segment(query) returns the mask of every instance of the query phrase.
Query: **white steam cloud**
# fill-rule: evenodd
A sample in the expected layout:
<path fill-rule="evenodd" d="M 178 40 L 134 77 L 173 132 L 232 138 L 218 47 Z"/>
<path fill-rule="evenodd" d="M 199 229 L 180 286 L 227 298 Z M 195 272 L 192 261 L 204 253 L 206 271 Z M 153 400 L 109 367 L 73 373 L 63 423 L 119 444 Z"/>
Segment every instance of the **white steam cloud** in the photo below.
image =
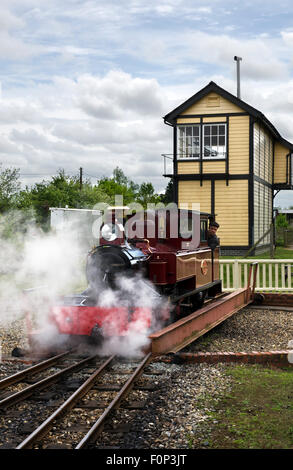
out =
<path fill-rule="evenodd" d="M 77 235 L 76 224 L 63 227 L 61 231 L 44 233 L 37 225 L 32 214 L 15 211 L 0 217 L 0 324 L 2 328 L 8 327 L 13 322 L 24 318 L 29 311 L 34 328 L 44 331 L 42 338 L 43 346 L 56 342 L 58 330 L 48 322 L 48 316 L 52 306 L 60 302 L 60 296 L 80 293 L 87 288 L 87 284 L 85 272 L 86 259 L 89 248 Z M 99 281 L 99 306 L 115 308 L 128 306 L 150 309 L 155 313 L 163 311 L 166 306 L 165 302 L 155 291 L 148 281 L 139 276 L 131 278 L 120 276 L 119 281 L 119 287 L 117 291 L 106 287 Z M 129 327 L 129 331 L 121 336 L 115 334 L 107 339 L 99 350 L 102 355 L 111 354 L 118 354 L 126 356 L 138 356 L 149 344 L 148 334 L 162 326 L 162 322 L 154 314 L 151 326 L 147 326 L 143 316 L 134 320 Z M 113 328 L 115 328 L 115 317 L 113 313 Z"/>
<path fill-rule="evenodd" d="M 101 353 L 105 355 L 112 354 L 118 354 L 128 357 L 141 355 L 151 343 L 148 337 L 150 333 L 160 329 L 168 318 L 168 307 L 167 300 L 159 295 L 149 281 L 137 274 L 133 277 L 129 277 L 121 275 L 118 281 L 118 290 L 113 290 L 109 288 L 103 290 L 99 298 L 99 305 L 101 306 L 114 308 L 118 306 L 127 308 L 132 308 L 139 313 L 135 318 L 135 313 L 128 326 L 127 334 L 123 335 L 114 335 L 108 338 L 102 346 Z M 148 321 L 151 313 L 151 322 Z"/>
<path fill-rule="evenodd" d="M 73 289 L 85 283 L 82 262 L 85 258 L 86 252 L 72 227 L 57 233 L 51 232 L 45 233 L 38 227 L 32 214 L 25 214 L 20 211 L 14 211 L 1 216 L 0 223 L 0 322 L 4 328 L 16 320 L 22 319 L 29 312 L 35 328 L 47 330 L 45 340 L 49 341 L 50 332 L 54 333 L 48 327 L 48 314 L 52 305 L 56 302 L 59 296 L 68 292 L 68 289 Z"/>

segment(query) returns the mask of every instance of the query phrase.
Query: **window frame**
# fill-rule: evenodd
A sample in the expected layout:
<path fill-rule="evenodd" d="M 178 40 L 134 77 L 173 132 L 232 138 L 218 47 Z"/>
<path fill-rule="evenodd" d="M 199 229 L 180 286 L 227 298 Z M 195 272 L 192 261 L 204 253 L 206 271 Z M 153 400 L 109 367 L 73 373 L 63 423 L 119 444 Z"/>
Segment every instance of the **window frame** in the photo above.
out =
<path fill-rule="evenodd" d="M 177 158 L 181 160 L 199 160 L 200 158 L 201 146 L 201 133 L 202 135 L 201 129 L 201 125 L 199 124 L 181 124 L 177 125 L 177 137 L 176 142 Z M 198 156 L 193 156 L 196 153 L 193 153 L 192 149 L 193 145 L 193 141 L 191 145 L 191 154 L 192 156 L 188 156 L 186 152 L 187 143 L 187 139 L 186 130 L 185 133 L 185 138 L 184 136 L 185 141 L 183 145 L 185 152 L 186 153 L 178 154 L 178 151 L 180 147 L 180 131 L 181 127 L 186 129 L 187 127 L 196 128 L 198 128 L 198 137 L 199 140 L 198 145 L 195 146 L 199 148 L 199 151 Z M 192 130 L 192 136 L 190 136 L 192 140 L 195 136 L 194 136 Z"/>
<path fill-rule="evenodd" d="M 179 161 L 190 161 L 209 160 L 213 161 L 218 160 L 226 160 L 228 151 L 227 146 L 228 146 L 227 137 L 227 122 L 209 122 L 204 123 L 176 124 L 176 159 Z M 186 153 L 179 153 L 180 145 L 180 128 L 186 128 L 188 127 L 195 127 L 199 129 L 199 133 L 198 137 L 199 141 L 199 152 L 198 156 L 192 156 L 196 153 L 191 152 L 191 156 L 188 156 L 186 152 L 186 137 L 188 137 L 185 130 L 185 142 L 182 146 Z M 219 147 L 219 136 L 224 137 L 224 152 L 216 156 L 208 155 L 204 156 L 204 150 L 206 146 L 204 145 L 205 135 L 205 131 L 204 129 L 208 126 L 213 127 L 217 127 L 217 134 L 213 135 L 217 137 L 217 147 Z M 224 126 L 225 134 L 220 134 L 219 130 L 219 126 Z M 193 131 L 191 138 L 194 138 Z M 209 135 L 212 137 L 212 134 Z"/>
<path fill-rule="evenodd" d="M 205 159 L 216 160 L 221 159 L 226 159 L 227 155 L 227 124 L 226 122 L 220 123 L 214 123 L 210 122 L 212 123 L 203 123 L 202 128 L 202 134 L 203 138 L 202 139 L 203 143 L 202 154 L 202 159 L 207 160 Z M 213 147 L 212 142 L 212 138 L 215 137 L 217 138 L 217 148 L 221 147 L 220 146 L 219 143 L 219 139 L 220 137 L 224 137 L 224 152 L 215 156 L 210 156 L 212 155 L 205 156 L 205 150 L 204 150 L 206 146 L 205 143 L 205 128 L 207 128 L 208 127 L 217 127 L 217 134 L 213 134 L 211 129 L 209 136 L 210 138 L 210 142 L 209 147 Z M 224 134 L 220 134 L 220 126 L 224 126 Z"/>

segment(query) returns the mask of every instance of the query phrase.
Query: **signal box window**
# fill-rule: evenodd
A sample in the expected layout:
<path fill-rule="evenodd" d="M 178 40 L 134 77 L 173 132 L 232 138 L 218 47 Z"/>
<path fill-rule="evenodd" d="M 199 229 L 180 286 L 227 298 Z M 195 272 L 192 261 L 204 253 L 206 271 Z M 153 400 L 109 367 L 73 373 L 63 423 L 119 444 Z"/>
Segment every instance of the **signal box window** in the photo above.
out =
<path fill-rule="evenodd" d="M 203 126 L 204 136 L 204 141 L 203 158 L 226 158 L 226 124 L 210 124 Z"/>
<path fill-rule="evenodd" d="M 227 147 L 226 124 L 205 124 L 201 127 L 200 125 L 193 125 L 177 126 L 177 159 L 199 159 L 200 156 L 206 159 L 212 158 L 213 159 L 221 159 L 226 158 Z"/>
<path fill-rule="evenodd" d="M 200 126 L 179 126 L 177 136 L 178 134 L 177 147 L 177 154 L 178 158 L 194 159 L 199 158 L 200 154 Z"/>

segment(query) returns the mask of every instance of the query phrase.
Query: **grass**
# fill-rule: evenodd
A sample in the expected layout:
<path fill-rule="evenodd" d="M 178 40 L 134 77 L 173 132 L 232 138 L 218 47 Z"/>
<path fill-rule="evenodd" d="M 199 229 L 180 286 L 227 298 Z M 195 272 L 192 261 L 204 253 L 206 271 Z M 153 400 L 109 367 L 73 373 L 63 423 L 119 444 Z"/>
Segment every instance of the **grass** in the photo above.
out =
<path fill-rule="evenodd" d="M 227 372 L 233 379 L 234 384 L 229 394 L 219 401 L 214 403 L 214 411 L 209 414 L 212 422 L 216 420 L 217 424 L 213 426 L 209 439 L 209 447 L 217 449 L 293 449 L 293 369 L 277 369 L 265 368 L 261 366 L 236 365 L 228 368 Z"/>
<path fill-rule="evenodd" d="M 275 253 L 274 254 L 274 258 L 277 259 L 293 259 L 293 250 L 282 247 L 276 247 Z M 269 251 L 262 254 L 257 255 L 253 256 L 248 256 L 247 259 L 269 259 L 271 258 L 270 253 Z M 244 257 L 234 256 L 220 256 L 220 259 L 245 259 Z"/>

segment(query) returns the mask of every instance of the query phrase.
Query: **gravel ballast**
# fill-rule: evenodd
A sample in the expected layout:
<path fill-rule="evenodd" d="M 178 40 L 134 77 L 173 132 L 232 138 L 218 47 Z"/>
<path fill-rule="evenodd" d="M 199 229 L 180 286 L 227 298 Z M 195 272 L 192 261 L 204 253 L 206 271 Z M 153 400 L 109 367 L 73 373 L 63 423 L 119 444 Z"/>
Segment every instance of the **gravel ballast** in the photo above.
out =
<path fill-rule="evenodd" d="M 212 352 L 221 351 L 239 352 L 284 350 L 287 349 L 288 341 L 293 339 L 293 311 L 274 310 L 266 309 L 256 309 L 252 308 L 244 308 L 184 349 L 185 352 Z"/>

